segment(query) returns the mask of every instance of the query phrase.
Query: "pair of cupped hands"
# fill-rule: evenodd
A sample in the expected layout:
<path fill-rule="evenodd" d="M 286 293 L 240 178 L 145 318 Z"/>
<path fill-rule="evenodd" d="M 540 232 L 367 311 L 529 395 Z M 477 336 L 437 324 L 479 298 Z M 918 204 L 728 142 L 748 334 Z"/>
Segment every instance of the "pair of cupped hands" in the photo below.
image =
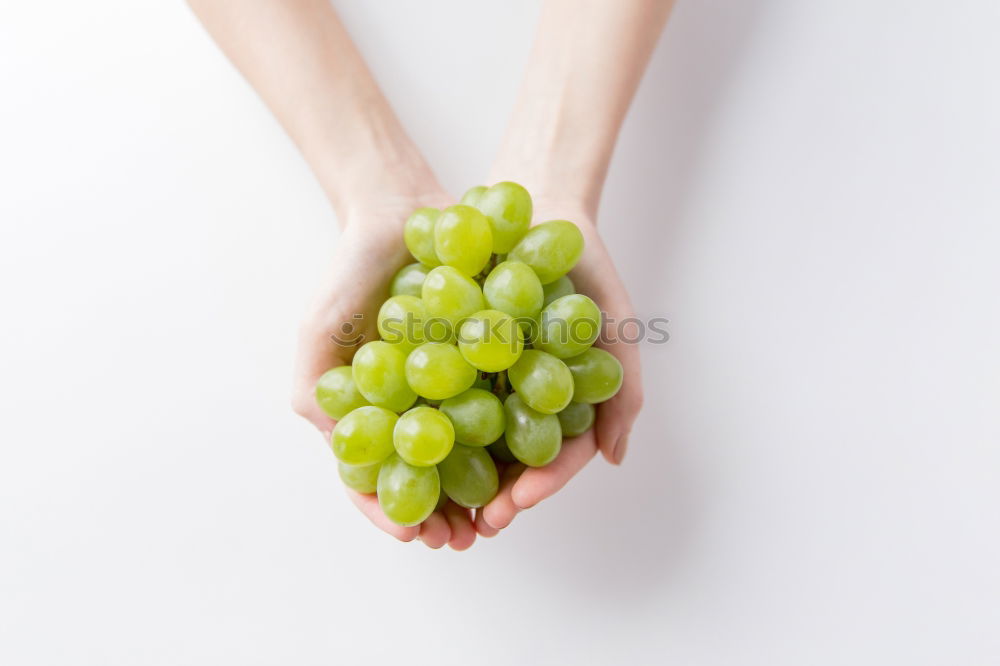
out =
<path fill-rule="evenodd" d="M 618 466 L 626 453 L 629 433 L 643 403 L 638 346 L 614 340 L 614 328 L 609 322 L 620 322 L 634 315 L 627 292 L 596 229 L 594 212 L 581 202 L 535 196 L 533 224 L 551 219 L 568 219 L 578 225 L 586 241 L 583 256 L 570 275 L 578 292 L 591 297 L 606 315 L 605 336 L 609 341 L 596 343 L 617 357 L 625 370 L 622 389 L 615 397 L 597 406 L 595 427 L 579 437 L 565 440 L 557 458 L 542 468 L 530 468 L 518 463 L 500 468 L 499 492 L 488 505 L 472 511 L 449 501 L 418 526 L 402 527 L 385 517 L 374 494 L 366 495 L 347 488 L 348 497 L 373 524 L 403 542 L 418 539 L 434 550 L 447 544 L 455 550 L 467 550 L 479 536 L 491 538 L 510 525 L 519 512 L 531 508 L 558 491 L 600 451 L 607 461 Z M 316 426 L 328 444 L 335 424 L 315 403 L 314 390 L 318 378 L 330 368 L 350 363 L 358 346 L 377 337 L 376 322 L 379 307 L 388 295 L 389 281 L 402 266 L 414 261 L 404 244 L 402 230 L 408 215 L 421 206 L 445 207 L 457 202 L 434 184 L 418 195 L 370 197 L 374 200 L 342 211 L 339 244 L 317 295 L 300 327 L 292 403 L 295 411 Z M 345 346 L 334 341 L 349 329 L 355 345 Z"/>

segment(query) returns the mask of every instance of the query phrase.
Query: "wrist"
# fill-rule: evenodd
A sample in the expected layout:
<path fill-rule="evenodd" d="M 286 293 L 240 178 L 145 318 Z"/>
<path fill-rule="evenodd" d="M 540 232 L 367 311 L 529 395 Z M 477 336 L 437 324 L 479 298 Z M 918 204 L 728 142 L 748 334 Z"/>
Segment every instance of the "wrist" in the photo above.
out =
<path fill-rule="evenodd" d="M 596 218 L 600 202 L 604 180 L 603 173 L 597 174 L 590 170 L 580 168 L 560 159 L 540 159 L 517 161 L 504 158 L 497 161 L 491 170 L 488 184 L 504 181 L 514 181 L 525 187 L 531 195 L 535 211 L 548 219 L 561 218 L 572 219 L 583 216 L 592 220 Z"/>
<path fill-rule="evenodd" d="M 384 208 L 410 205 L 414 202 L 440 200 L 444 192 L 429 166 L 373 83 L 368 81 L 368 86 L 345 95 L 341 105 L 322 126 L 322 131 L 300 145 L 340 220 L 356 219 L 355 212 L 375 213 Z"/>
<path fill-rule="evenodd" d="M 363 228 L 367 234 L 402 238 L 402 231 L 406 220 L 416 209 L 424 207 L 443 208 L 456 202 L 440 188 L 436 180 L 431 180 L 413 183 L 414 187 L 396 187 L 394 182 L 392 187 L 378 187 L 364 191 L 356 189 L 349 199 L 345 199 L 333 205 L 341 229 L 356 228 Z"/>
<path fill-rule="evenodd" d="M 342 227 L 348 224 L 375 225 L 397 223 L 401 227 L 410 213 L 417 208 L 425 206 L 442 207 L 450 203 L 448 196 L 423 160 L 389 158 L 353 162 L 345 169 L 332 171 L 320 180 Z"/>
<path fill-rule="evenodd" d="M 503 142 L 500 153 L 491 171 L 491 183 L 506 180 L 518 182 L 530 192 L 534 200 L 585 212 L 592 217 L 596 216 L 610 159 L 610 148 L 599 141 L 567 140 L 574 136 L 593 136 L 593 131 L 574 130 L 564 119 L 527 125 L 538 129 L 525 132 L 516 127 L 508 133 Z"/>

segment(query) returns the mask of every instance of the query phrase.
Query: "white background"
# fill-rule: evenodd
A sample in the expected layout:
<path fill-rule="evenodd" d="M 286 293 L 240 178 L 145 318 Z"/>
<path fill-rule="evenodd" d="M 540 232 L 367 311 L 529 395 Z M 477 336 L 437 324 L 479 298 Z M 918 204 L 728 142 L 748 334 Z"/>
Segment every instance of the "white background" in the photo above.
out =
<path fill-rule="evenodd" d="M 338 238 L 333 217 L 317 185 L 280 129 L 180 2 L 5 2 L 0 10 L 0 410 L 0 663 L 12 665 L 416 664 L 973 665 L 1000 663 L 1000 9 L 993 0 L 691 0 L 678 6 L 623 130 L 602 209 L 601 225 L 642 315 L 670 317 L 671 342 L 645 351 L 647 405 L 621 470 L 595 460 L 561 495 L 522 515 L 501 535 L 462 554 L 395 542 L 370 526 L 344 498 L 329 449 L 287 406 L 296 322 Z M 342 15 L 419 145 L 455 193 L 485 178 L 525 62 L 538 7 L 529 2 L 342 2 Z"/>

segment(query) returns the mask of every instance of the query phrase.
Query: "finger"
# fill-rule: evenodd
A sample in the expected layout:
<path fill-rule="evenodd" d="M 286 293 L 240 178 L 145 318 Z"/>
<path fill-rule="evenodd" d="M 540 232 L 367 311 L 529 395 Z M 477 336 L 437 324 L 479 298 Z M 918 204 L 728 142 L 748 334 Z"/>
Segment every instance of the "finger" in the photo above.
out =
<path fill-rule="evenodd" d="M 627 451 L 629 436 L 628 432 L 624 435 L 620 436 L 613 455 L 615 463 L 619 465 L 622 463 Z"/>
<path fill-rule="evenodd" d="M 611 464 L 619 464 L 620 460 L 617 456 L 617 449 L 620 439 L 626 434 L 628 418 L 625 413 L 625 405 L 620 401 L 615 401 L 616 396 L 612 400 L 596 406 L 596 418 L 593 432 L 595 433 L 596 443 L 604 458 Z"/>
<path fill-rule="evenodd" d="M 315 398 L 315 388 L 320 376 L 328 370 L 343 364 L 334 357 L 324 352 L 315 353 L 315 348 L 308 348 L 303 343 L 300 347 L 300 356 L 296 363 L 296 368 L 293 388 L 292 407 L 293 411 L 310 422 L 323 434 L 324 438 L 328 441 L 335 423 L 318 405 Z"/>
<path fill-rule="evenodd" d="M 512 500 L 511 491 L 518 477 L 525 469 L 524 464 L 510 464 L 504 471 L 500 481 L 498 493 L 491 502 L 484 507 L 483 516 L 486 523 L 493 528 L 498 530 L 506 528 L 520 510 Z"/>
<path fill-rule="evenodd" d="M 453 550 L 460 551 L 465 550 L 472 546 L 476 538 L 476 531 L 473 525 L 470 511 L 452 502 L 448 502 L 443 509 L 451 530 L 450 546 Z"/>
<path fill-rule="evenodd" d="M 519 510 L 530 508 L 557 492 L 595 456 L 597 449 L 595 438 L 592 431 L 588 432 L 578 437 L 564 441 L 560 452 L 556 459 L 544 467 L 527 469 L 518 478 L 511 492 L 512 500 Z"/>
<path fill-rule="evenodd" d="M 439 512 L 435 511 L 429 515 L 427 519 L 420 525 L 419 538 L 424 544 L 433 549 L 439 549 L 447 543 L 451 537 L 451 529 L 449 525 L 449 521 Z"/>
<path fill-rule="evenodd" d="M 627 446 L 625 437 L 630 430 L 642 404 L 641 364 L 638 344 L 621 339 L 626 330 L 619 330 L 634 314 L 627 292 L 594 228 L 584 224 L 583 233 L 595 236 L 588 244 L 583 257 L 571 275 L 580 292 L 591 296 L 605 311 L 601 338 L 596 345 L 614 355 L 623 366 L 623 384 L 619 394 L 598 408 L 596 425 L 597 445 L 608 462 L 620 464 Z"/>
<path fill-rule="evenodd" d="M 296 411 L 302 416 L 315 426 L 326 444 L 330 446 L 332 432 L 337 422 L 331 419 L 317 406 L 307 412 L 303 411 Z"/>
<path fill-rule="evenodd" d="M 375 526 L 401 541 L 408 542 L 416 538 L 420 530 L 419 526 L 405 527 L 396 524 L 386 517 L 378 503 L 377 497 L 373 494 L 369 495 L 359 493 L 346 488 L 348 496 L 355 505 Z"/>
<path fill-rule="evenodd" d="M 475 527 L 478 534 L 483 537 L 491 538 L 499 533 L 499 530 L 493 527 L 486 522 L 483 516 L 483 508 L 476 509 L 475 522 Z"/>
<path fill-rule="evenodd" d="M 594 431 L 596 435 L 598 447 L 607 461 L 616 465 L 622 462 L 626 449 L 628 436 L 641 408 L 643 400 L 642 396 L 641 379 L 637 378 L 631 380 L 627 377 L 620 392 L 608 401 L 596 406 L 596 419 Z"/>
<path fill-rule="evenodd" d="M 336 422 L 332 419 L 320 408 L 315 399 L 315 385 L 318 377 L 311 378 L 296 386 L 293 392 L 292 405 L 293 411 L 307 420 L 317 428 L 328 443 L 331 434 Z"/>
<path fill-rule="evenodd" d="M 331 368 L 342 366 L 350 358 L 353 351 L 352 347 L 339 344 L 332 337 L 332 332 L 345 330 L 332 321 L 310 318 L 299 331 L 297 353 L 293 378 L 293 390 L 292 405 L 295 412 L 310 421 L 327 437 L 336 423 L 319 406 L 315 399 L 315 388 L 320 377 Z M 351 326 L 353 321 L 349 319 L 346 325 Z"/>
<path fill-rule="evenodd" d="M 620 391 L 608 401 L 597 406 L 595 430 L 598 447 L 607 461 L 616 465 L 621 464 L 627 445 L 627 437 L 642 407 L 643 398 L 640 357 L 638 347 L 624 342 L 602 345 L 605 350 L 614 355 L 621 362 L 623 369 L 623 381 Z"/>

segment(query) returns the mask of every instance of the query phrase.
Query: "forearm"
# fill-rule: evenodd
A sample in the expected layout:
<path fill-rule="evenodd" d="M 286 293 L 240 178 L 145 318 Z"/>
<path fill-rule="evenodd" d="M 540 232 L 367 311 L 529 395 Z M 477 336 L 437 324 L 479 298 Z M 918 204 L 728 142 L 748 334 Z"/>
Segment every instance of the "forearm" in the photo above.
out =
<path fill-rule="evenodd" d="M 435 181 L 430 170 L 391 109 L 328 0 L 255 0 L 249 3 L 224 0 L 188 0 L 190 4 L 211 35 L 264 100 L 298 146 L 341 216 L 345 216 L 357 201 L 380 196 L 420 198 Z"/>
<path fill-rule="evenodd" d="M 672 0 L 617 0 L 613 2 L 576 0 L 547 0 L 543 7 L 539 27 L 526 74 L 493 171 L 493 180 L 514 179 L 544 198 L 573 201 L 585 206 L 591 215 L 595 214 L 618 132 L 672 6 Z"/>

